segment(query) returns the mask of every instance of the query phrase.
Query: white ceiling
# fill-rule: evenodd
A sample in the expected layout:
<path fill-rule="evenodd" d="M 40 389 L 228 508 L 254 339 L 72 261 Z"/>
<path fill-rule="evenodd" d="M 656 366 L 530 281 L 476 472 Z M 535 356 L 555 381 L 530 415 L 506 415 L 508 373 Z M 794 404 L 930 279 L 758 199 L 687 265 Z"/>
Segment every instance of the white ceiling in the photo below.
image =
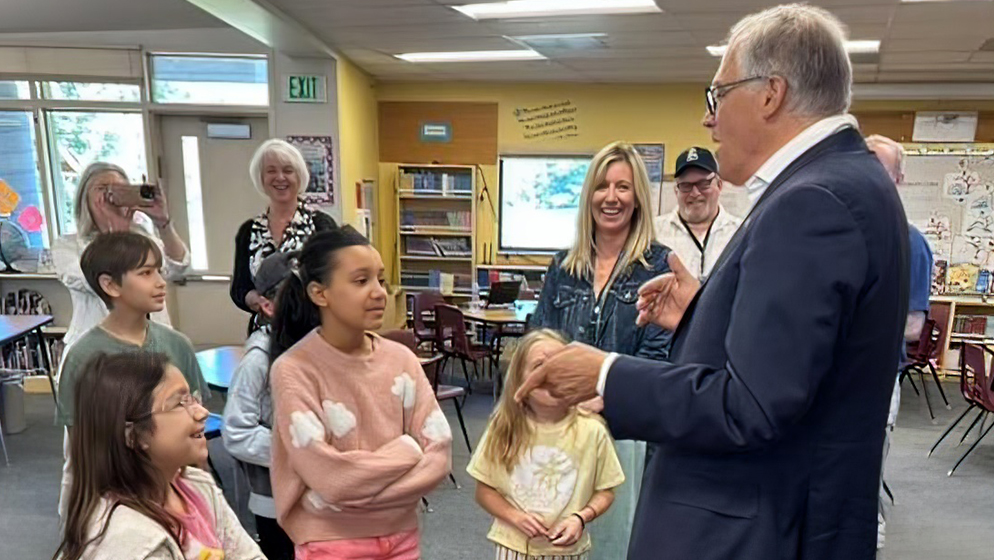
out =
<path fill-rule="evenodd" d="M 214 27 L 222 27 L 223 23 L 183 0 L 0 0 L 0 33 L 67 32 L 172 29 Z"/>
<path fill-rule="evenodd" d="M 664 13 L 654 14 L 475 21 L 446 6 L 470 2 L 457 0 L 268 0 L 380 80 L 561 81 L 646 83 L 667 82 L 698 82 L 710 80 L 718 64 L 703 47 L 721 42 L 731 25 L 745 15 L 780 2 L 757 0 L 655 0 Z M 857 82 L 994 82 L 994 52 L 978 52 L 983 43 L 994 38 L 994 1 L 962 1 L 902 4 L 899 0 L 813 0 L 814 4 L 829 8 L 849 26 L 852 39 L 878 39 L 882 41 L 879 63 L 855 65 Z M 549 61 L 414 64 L 397 60 L 390 55 L 406 52 L 508 49 L 519 47 L 503 36 L 604 32 L 607 49 L 582 51 L 542 51 Z"/>

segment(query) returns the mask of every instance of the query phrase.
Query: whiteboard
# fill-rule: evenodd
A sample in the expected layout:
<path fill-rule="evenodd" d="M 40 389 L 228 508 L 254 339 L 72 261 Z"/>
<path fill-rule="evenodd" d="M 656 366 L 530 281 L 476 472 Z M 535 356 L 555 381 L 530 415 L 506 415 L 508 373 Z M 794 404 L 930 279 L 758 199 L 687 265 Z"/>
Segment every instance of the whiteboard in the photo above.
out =
<path fill-rule="evenodd" d="M 933 279 L 933 292 L 976 292 L 976 282 L 982 271 L 994 271 L 994 156 L 958 154 L 909 154 L 906 159 L 905 181 L 898 189 L 908 220 L 924 234 L 931 247 L 939 276 Z"/>

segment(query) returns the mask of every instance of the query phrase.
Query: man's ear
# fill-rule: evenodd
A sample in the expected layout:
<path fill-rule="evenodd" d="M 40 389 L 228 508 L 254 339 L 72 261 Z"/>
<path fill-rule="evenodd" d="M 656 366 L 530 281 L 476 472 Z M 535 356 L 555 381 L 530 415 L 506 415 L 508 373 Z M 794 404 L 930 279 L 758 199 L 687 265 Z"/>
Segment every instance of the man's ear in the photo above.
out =
<path fill-rule="evenodd" d="M 763 118 L 767 120 L 773 117 L 785 109 L 785 102 L 788 89 L 788 83 L 783 77 L 777 76 L 772 76 L 766 80 L 763 101 L 763 105 L 760 111 Z"/>
<path fill-rule="evenodd" d="M 120 297 L 122 292 L 121 285 L 117 284 L 109 274 L 101 274 L 98 278 L 98 282 L 102 290 L 109 296 L 113 298 L 117 298 Z"/>

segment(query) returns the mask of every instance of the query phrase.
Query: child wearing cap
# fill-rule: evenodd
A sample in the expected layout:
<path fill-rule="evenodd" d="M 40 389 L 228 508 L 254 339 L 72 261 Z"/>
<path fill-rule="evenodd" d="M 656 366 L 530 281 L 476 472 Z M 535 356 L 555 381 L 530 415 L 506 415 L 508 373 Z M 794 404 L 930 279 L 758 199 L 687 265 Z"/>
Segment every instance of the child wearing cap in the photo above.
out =
<path fill-rule="evenodd" d="M 269 322 L 272 316 L 263 309 L 259 315 L 260 328 L 252 333 L 246 342 L 244 355 L 234 373 L 224 411 L 225 428 L 222 432 L 224 444 L 230 454 L 245 464 L 251 487 L 249 508 L 255 516 L 260 548 L 269 560 L 292 560 L 294 556 L 294 545 L 277 523 L 270 476 L 273 409 L 269 380 L 270 361 L 269 356 L 271 336 Z M 297 252 L 281 253 L 277 252 L 264 259 L 254 278 L 254 289 L 269 301 L 273 301 L 280 285 L 291 273 Z"/>

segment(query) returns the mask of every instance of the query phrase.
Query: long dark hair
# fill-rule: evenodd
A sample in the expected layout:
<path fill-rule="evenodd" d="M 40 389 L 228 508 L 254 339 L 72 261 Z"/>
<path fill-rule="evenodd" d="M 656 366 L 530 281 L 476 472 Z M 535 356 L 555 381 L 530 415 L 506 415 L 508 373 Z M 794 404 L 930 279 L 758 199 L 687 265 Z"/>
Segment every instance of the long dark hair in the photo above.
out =
<path fill-rule="evenodd" d="M 167 512 L 163 504 L 165 496 L 161 475 L 140 443 L 154 433 L 154 420 L 147 415 L 152 409 L 154 390 L 162 380 L 169 361 L 164 354 L 140 352 L 112 355 L 98 354 L 87 363 L 77 385 L 74 401 L 75 415 L 70 437 L 70 465 L 72 483 L 63 539 L 52 559 L 79 560 L 88 546 L 105 535 L 114 510 L 120 506 L 128 507 L 157 522 L 179 543 L 181 525 L 176 517 Z M 103 497 L 112 503 L 103 525 L 93 538 L 89 538 L 89 527 Z"/>
<path fill-rule="evenodd" d="M 321 325 L 320 311 L 307 294 L 307 286 L 312 282 L 327 285 L 337 264 L 334 254 L 345 247 L 370 244 L 366 238 L 349 225 L 337 229 L 315 233 L 306 241 L 300 252 L 294 272 L 284 281 L 276 297 L 275 311 L 271 324 L 270 364 L 315 328 Z"/>

